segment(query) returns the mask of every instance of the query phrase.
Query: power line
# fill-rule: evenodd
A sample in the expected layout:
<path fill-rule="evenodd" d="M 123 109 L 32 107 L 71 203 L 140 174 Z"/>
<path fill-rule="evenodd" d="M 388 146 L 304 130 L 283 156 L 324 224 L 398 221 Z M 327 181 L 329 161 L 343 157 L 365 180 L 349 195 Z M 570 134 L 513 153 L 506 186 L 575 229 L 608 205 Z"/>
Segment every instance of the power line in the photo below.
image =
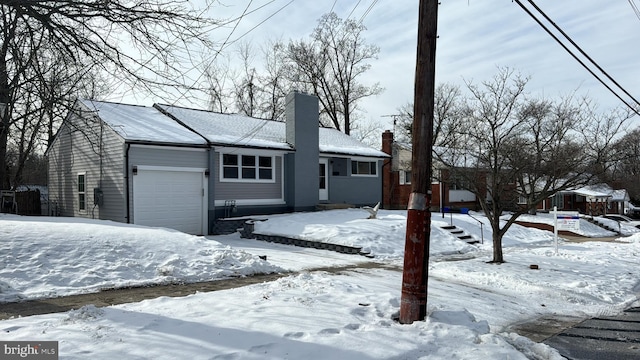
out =
<path fill-rule="evenodd" d="M 532 1 L 534 0 L 527 0 L 532 4 L 536 10 L 542 14 L 545 18 L 548 21 L 584 56 L 599 70 L 610 80 L 628 96 L 638 105 L 640 106 L 640 102 L 637 100 L 630 94 L 617 82 L 601 67 L 579 46 L 553 21 Z"/>
<path fill-rule="evenodd" d="M 635 4 L 634 0 L 628 0 L 636 16 L 640 19 L 640 10 L 636 4 Z"/>
<path fill-rule="evenodd" d="M 274 12 L 266 18 L 250 29 L 238 37 L 231 41 L 229 41 L 231 37 L 237 28 L 240 22 L 244 17 L 253 12 L 257 10 L 257 9 L 249 11 L 249 9 L 253 2 L 253 0 L 251 0 L 245 8 L 243 12 L 240 16 L 236 18 L 236 22 L 232 30 L 228 35 L 224 42 L 216 52 L 213 58 L 210 62 L 211 64 L 216 60 L 218 56 L 224 49 L 238 41 L 250 33 L 270 19 L 284 9 L 294 2 L 294 0 L 291 0 L 286 4 Z M 186 96 L 188 90 L 180 93 L 179 97 L 173 101 L 172 105 L 175 105 L 178 101 Z M 204 71 L 203 70 L 193 83 L 197 83 L 204 75 Z M 199 64 L 193 67 L 191 70 L 195 69 L 196 67 L 204 64 L 204 61 Z M 258 8 L 259 9 L 267 5 L 263 5 Z M 272 1 L 267 4 L 274 3 Z"/>
<path fill-rule="evenodd" d="M 560 45 L 577 61 L 602 84 L 613 94 L 634 112 L 638 115 L 640 115 L 640 102 L 633 97 L 620 85 L 610 76 L 590 57 L 562 30 L 531 0 L 528 0 L 536 9 L 539 12 L 559 31 L 593 64 L 637 104 L 639 109 L 635 108 L 625 100 L 596 74 L 580 59 L 554 34 L 550 31 L 548 27 L 543 24 L 528 8 L 524 6 L 520 0 L 515 0 L 516 3 L 531 17 Z"/>
<path fill-rule="evenodd" d="M 363 21 L 366 17 L 367 17 L 373 8 L 377 3 L 380 0 L 374 0 L 371 4 L 363 14 L 360 19 L 359 22 L 361 25 Z"/>
<path fill-rule="evenodd" d="M 363 0 L 358 0 L 358 1 L 349 14 L 346 18 L 347 19 L 349 19 L 354 12 L 357 8 L 361 2 Z"/>

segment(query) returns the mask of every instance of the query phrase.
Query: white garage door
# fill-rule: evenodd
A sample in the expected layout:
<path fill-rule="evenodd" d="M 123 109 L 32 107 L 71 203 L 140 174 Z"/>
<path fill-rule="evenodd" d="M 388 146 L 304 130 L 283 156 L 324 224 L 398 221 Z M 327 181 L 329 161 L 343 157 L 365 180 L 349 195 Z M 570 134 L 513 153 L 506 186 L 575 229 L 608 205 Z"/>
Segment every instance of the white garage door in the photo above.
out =
<path fill-rule="evenodd" d="M 151 170 L 138 168 L 138 172 L 133 177 L 133 193 L 134 223 L 147 226 L 172 228 L 184 232 L 197 235 L 202 235 L 205 215 L 205 188 L 203 172 L 200 168 L 196 171 L 168 170 Z"/>

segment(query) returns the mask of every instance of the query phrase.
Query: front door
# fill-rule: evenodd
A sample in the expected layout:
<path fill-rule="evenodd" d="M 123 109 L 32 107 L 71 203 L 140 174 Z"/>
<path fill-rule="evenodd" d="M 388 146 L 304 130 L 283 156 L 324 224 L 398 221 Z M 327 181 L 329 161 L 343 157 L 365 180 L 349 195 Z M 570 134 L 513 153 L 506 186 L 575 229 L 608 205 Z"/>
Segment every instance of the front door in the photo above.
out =
<path fill-rule="evenodd" d="M 320 159 L 319 162 L 319 201 L 327 201 L 328 199 L 328 159 Z"/>

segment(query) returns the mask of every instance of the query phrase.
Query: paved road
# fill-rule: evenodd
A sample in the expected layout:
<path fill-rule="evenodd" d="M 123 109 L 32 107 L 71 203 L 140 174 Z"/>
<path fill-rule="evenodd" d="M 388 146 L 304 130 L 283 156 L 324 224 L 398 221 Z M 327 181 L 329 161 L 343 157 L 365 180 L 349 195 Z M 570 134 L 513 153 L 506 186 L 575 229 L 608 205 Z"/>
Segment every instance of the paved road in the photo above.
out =
<path fill-rule="evenodd" d="M 640 308 L 631 308 L 619 316 L 611 317 L 599 317 L 586 320 L 547 339 L 544 343 L 558 350 L 562 356 L 572 360 L 635 360 L 640 359 Z"/>

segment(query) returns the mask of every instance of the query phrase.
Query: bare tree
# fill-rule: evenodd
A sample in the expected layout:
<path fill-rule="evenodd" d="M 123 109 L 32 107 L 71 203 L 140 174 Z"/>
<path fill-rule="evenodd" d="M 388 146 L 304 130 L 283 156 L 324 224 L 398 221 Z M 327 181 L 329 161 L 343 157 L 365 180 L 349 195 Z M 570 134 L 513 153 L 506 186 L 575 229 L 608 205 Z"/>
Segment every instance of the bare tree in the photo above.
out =
<path fill-rule="evenodd" d="M 258 77 L 261 85 L 261 99 L 260 108 L 263 118 L 275 120 L 282 118 L 284 114 L 286 106 L 285 102 L 286 94 L 290 91 L 291 83 L 287 76 L 287 69 L 285 47 L 280 41 L 271 41 L 262 48 L 265 69 L 264 74 Z"/>
<path fill-rule="evenodd" d="M 209 102 L 208 106 L 209 110 L 222 113 L 228 112 L 233 102 L 233 91 L 230 87 L 232 87 L 233 79 L 237 77 L 235 70 L 231 69 L 228 58 L 219 54 L 217 56 L 213 56 L 214 61 L 209 66 L 204 69 L 204 74 L 208 88 L 207 92 L 209 96 Z"/>
<path fill-rule="evenodd" d="M 629 132 L 616 142 L 614 148 L 615 162 L 611 172 L 612 182 L 620 187 L 628 190 L 631 200 L 640 205 L 640 128 L 634 130 Z"/>
<path fill-rule="evenodd" d="M 459 136 L 460 132 L 456 129 L 462 126 L 465 109 L 462 105 L 464 104 L 462 94 L 458 86 L 448 83 L 436 85 L 434 103 L 434 119 L 433 142 L 434 146 L 439 147 L 448 146 L 453 140 L 451 137 Z M 412 129 L 413 118 L 413 103 L 408 103 L 397 109 L 399 110 L 394 120 L 399 131 L 397 138 L 402 141 L 410 142 Z"/>
<path fill-rule="evenodd" d="M 238 59 L 235 63 L 239 65 L 232 69 L 229 60 L 222 55 L 214 56 L 215 60 L 205 71 L 205 76 L 209 87 L 210 109 L 214 111 L 225 112 L 232 110 L 248 116 L 274 120 L 282 119 L 285 109 L 285 96 L 290 91 L 291 85 L 286 75 L 287 67 L 283 44 L 278 41 L 270 41 L 261 48 L 261 52 L 256 52 L 251 43 L 241 43 L 236 49 L 235 53 Z M 256 60 L 257 54 L 263 57 Z M 262 64 L 259 68 L 256 63 Z"/>
<path fill-rule="evenodd" d="M 582 101 L 575 101 L 572 96 L 558 101 L 531 99 L 526 96 L 525 90 L 528 80 L 512 70 L 502 68 L 493 78 L 478 85 L 466 82 L 470 95 L 465 101 L 464 126 L 443 125 L 443 129 L 453 129 L 446 147 L 436 150 L 434 156 L 448 174 L 449 181 L 459 181 L 475 195 L 493 230 L 493 258 L 491 262 L 503 263 L 502 238 L 519 216 L 533 209 L 541 202 L 560 191 L 581 186 L 598 179 L 603 168 L 593 167 L 611 145 L 611 135 L 601 142 L 587 144 L 584 140 L 586 126 L 593 131 L 604 126 L 613 133 L 629 118 L 613 116 L 600 118 Z M 600 134 L 592 133 L 590 139 Z"/>
<path fill-rule="evenodd" d="M 318 95 L 321 105 L 323 115 L 327 117 L 335 128 L 345 133 L 350 134 L 354 114 L 358 109 L 357 105 L 359 100 L 374 95 L 380 94 L 382 89 L 378 83 L 367 86 L 358 81 L 370 67 L 369 61 L 377 58 L 379 51 L 378 47 L 366 43 L 363 34 L 366 29 L 362 24 L 352 19 L 342 20 L 333 12 L 322 16 L 309 41 L 302 40 L 290 42 L 288 46 L 288 57 L 292 65 L 292 81 L 306 91 L 312 92 Z"/>
<path fill-rule="evenodd" d="M 0 187 L 8 186 L 7 157 L 8 139 L 14 125 L 26 121 L 27 107 L 19 105 L 25 91 L 46 91 L 46 86 L 38 86 L 48 79 L 43 72 L 42 62 L 55 54 L 64 57 L 67 65 L 75 69 L 97 66 L 119 82 L 151 92 L 165 87 L 184 87 L 186 82 L 183 69 L 184 59 L 190 57 L 189 49 L 193 44 L 210 45 L 206 35 L 215 22 L 202 16 L 202 9 L 194 9 L 188 0 L 141 0 L 133 2 L 123 0 L 101 1 L 94 0 L 84 1 L 67 0 L 53 1 L 30 1 L 0 0 L 2 16 L 2 26 L 0 32 L 0 103 L 7 104 L 0 118 Z"/>

